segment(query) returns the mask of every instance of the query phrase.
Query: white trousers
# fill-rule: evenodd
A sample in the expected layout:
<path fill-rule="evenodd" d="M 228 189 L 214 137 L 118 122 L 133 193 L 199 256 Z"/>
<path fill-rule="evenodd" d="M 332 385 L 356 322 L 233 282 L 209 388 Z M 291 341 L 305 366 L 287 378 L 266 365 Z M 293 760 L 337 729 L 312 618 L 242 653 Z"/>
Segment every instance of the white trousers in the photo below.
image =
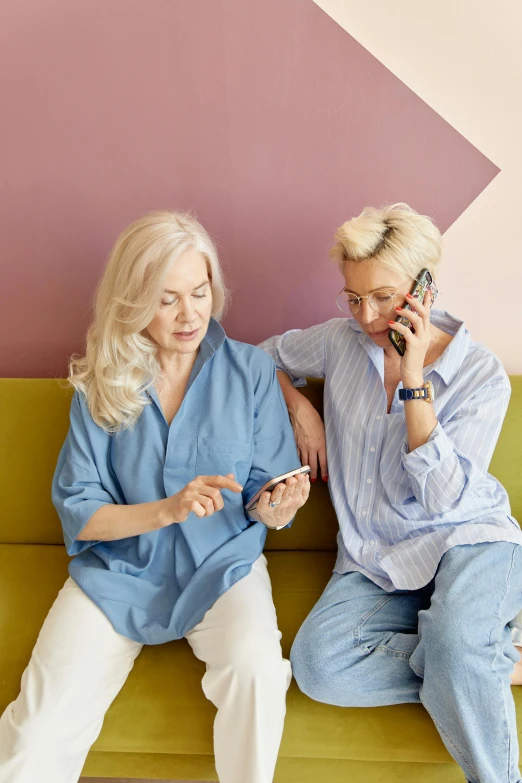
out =
<path fill-rule="evenodd" d="M 0 783 L 77 783 L 89 749 L 100 733 L 105 713 L 125 682 L 143 646 L 115 632 L 107 618 L 70 577 L 60 592 L 43 625 L 28 666 L 23 675 L 20 696 L 7 707 L 0 721 Z M 282 658 L 280 638 L 265 557 L 261 555 L 248 576 L 238 582 L 209 609 L 203 619 L 186 637 L 196 656 L 207 665 L 202 685 L 205 696 L 218 708 L 214 728 L 215 763 L 221 783 L 272 783 L 284 722 L 286 694 L 291 678 L 290 662 Z"/>

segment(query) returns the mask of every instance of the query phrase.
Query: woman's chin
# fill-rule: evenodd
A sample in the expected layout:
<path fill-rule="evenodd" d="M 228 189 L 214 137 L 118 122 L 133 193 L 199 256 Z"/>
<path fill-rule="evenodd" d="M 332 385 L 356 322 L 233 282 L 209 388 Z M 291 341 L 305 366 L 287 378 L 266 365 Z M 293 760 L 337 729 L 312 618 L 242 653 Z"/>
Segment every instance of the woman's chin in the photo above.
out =
<path fill-rule="evenodd" d="M 388 340 L 389 329 L 387 327 L 386 329 L 378 332 L 365 332 L 376 344 L 381 345 L 386 345 Z"/>

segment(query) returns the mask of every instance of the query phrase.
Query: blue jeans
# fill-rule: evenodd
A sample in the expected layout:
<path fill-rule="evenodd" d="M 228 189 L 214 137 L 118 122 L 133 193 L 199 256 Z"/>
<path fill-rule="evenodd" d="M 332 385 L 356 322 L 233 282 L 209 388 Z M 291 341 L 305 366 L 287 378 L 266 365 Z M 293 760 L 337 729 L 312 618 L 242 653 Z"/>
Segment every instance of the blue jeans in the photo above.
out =
<path fill-rule="evenodd" d="M 504 541 L 456 547 L 444 554 L 432 583 L 419 590 L 387 592 L 358 572 L 333 575 L 322 596 L 298 632 L 291 653 L 293 673 L 301 690 L 315 700 L 339 706 L 368 707 L 420 701 L 432 718 L 448 751 L 461 767 L 470 783 L 520 783 L 515 709 L 510 687 L 510 676 L 520 656 L 513 645 L 508 624 L 522 607 L 522 546 Z"/>

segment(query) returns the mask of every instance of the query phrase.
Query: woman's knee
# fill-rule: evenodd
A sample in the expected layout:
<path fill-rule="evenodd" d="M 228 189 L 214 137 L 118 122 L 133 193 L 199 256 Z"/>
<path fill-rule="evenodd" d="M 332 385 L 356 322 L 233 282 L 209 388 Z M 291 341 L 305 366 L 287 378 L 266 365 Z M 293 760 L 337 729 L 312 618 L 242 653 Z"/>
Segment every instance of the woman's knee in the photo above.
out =
<path fill-rule="evenodd" d="M 482 616 L 479 611 L 470 623 L 467 615 L 458 611 L 458 606 L 447 605 L 445 612 L 427 610 L 420 615 L 420 642 L 410 659 L 411 668 L 420 676 L 441 682 L 449 683 L 460 680 L 467 674 L 472 673 L 477 676 L 482 672 L 491 672 L 493 661 L 500 671 L 510 672 L 519 657 L 512 643 L 510 629 L 497 621 L 493 616 Z"/>
<path fill-rule="evenodd" d="M 253 684 L 260 684 L 264 687 L 282 688 L 287 689 L 291 676 L 289 662 L 283 658 L 280 642 L 280 633 L 275 629 L 257 629 L 253 628 L 248 631 L 235 635 L 227 640 L 226 648 L 222 652 L 220 656 L 222 663 L 220 668 L 228 670 L 236 683 L 248 687 Z"/>
<path fill-rule="evenodd" d="M 336 697 L 334 691 L 341 675 L 341 668 L 343 680 L 349 677 L 349 670 L 354 662 L 349 646 L 340 654 L 340 650 L 335 650 L 335 645 L 328 635 L 318 629 L 312 621 L 307 620 L 300 629 L 294 641 L 290 655 L 293 674 L 301 691 L 315 700 L 330 703 L 336 703 Z"/>

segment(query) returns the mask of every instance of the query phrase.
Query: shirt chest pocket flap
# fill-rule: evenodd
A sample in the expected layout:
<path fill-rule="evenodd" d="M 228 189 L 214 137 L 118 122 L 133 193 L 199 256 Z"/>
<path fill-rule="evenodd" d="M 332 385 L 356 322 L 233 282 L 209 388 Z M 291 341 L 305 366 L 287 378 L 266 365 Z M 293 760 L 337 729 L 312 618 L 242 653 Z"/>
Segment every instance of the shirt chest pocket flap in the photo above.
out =
<path fill-rule="evenodd" d="M 196 475 L 221 475 L 225 476 L 229 473 L 233 473 L 237 481 L 244 485 L 248 478 L 252 462 L 253 444 L 244 441 L 226 440 L 218 438 L 198 437 L 197 446 Z"/>

